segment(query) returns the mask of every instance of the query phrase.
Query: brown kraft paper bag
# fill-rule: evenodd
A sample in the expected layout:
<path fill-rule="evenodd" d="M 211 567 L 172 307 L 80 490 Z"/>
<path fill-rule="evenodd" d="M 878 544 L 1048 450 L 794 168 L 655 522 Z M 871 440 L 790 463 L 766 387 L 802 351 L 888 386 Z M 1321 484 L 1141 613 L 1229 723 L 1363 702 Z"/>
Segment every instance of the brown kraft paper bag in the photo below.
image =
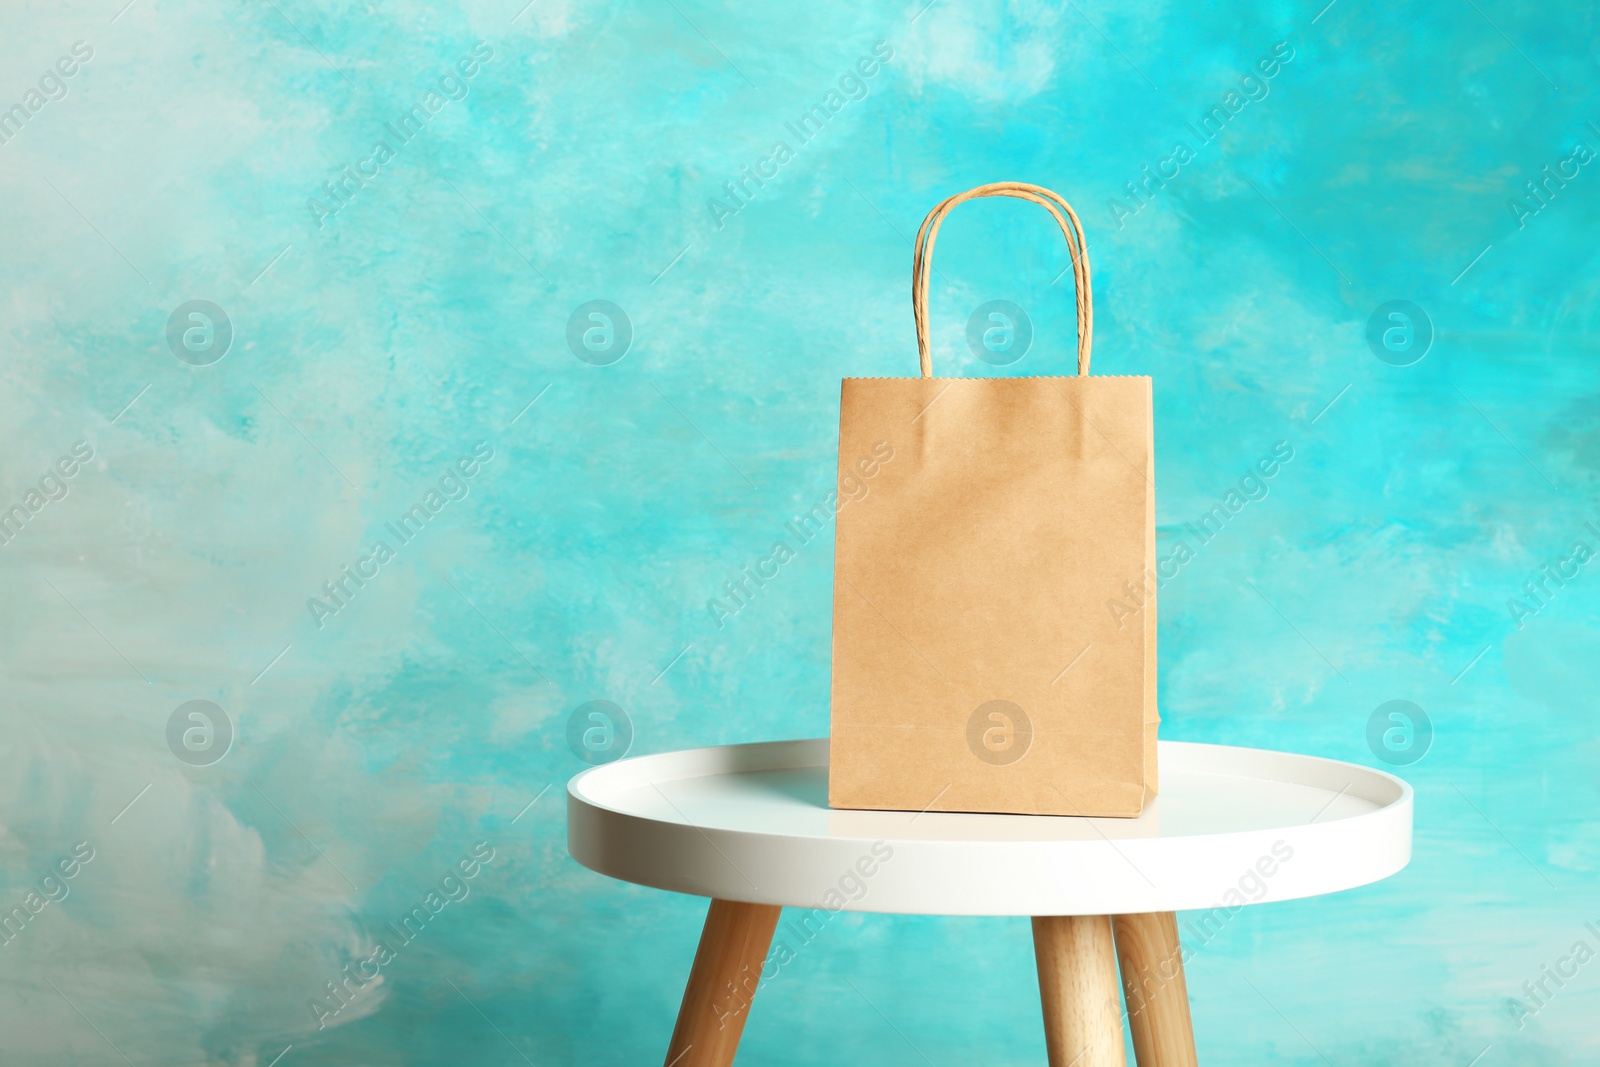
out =
<path fill-rule="evenodd" d="M 1092 298 L 1087 250 L 1078 217 L 1060 196 L 1038 186 L 996 182 L 950 197 L 930 212 L 917 235 L 912 292 L 922 377 L 845 379 L 841 387 L 839 477 L 853 476 L 887 444 L 893 457 L 876 471 L 870 496 L 837 513 L 829 800 L 837 808 L 1136 817 L 1157 793 L 1156 633 L 1152 394 L 1147 376 L 1091 376 Z M 1076 377 L 933 378 L 927 310 L 932 249 L 943 217 L 959 202 L 986 196 L 1009 196 L 1040 204 L 1052 214 L 1067 241 L 1076 286 L 1078 346 Z M 1136 614 L 1126 612 L 1130 588 L 1144 600 Z"/>

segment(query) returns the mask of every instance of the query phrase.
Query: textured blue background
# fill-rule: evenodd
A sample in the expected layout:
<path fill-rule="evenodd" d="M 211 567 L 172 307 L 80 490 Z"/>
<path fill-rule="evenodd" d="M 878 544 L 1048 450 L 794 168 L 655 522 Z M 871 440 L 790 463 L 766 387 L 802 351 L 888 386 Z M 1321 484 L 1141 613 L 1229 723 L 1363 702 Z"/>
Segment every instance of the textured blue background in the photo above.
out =
<path fill-rule="evenodd" d="M 94 55 L 0 147 L 1 508 L 19 501 L 80 440 L 95 457 L 0 550 L 0 903 L 9 910 L 80 840 L 96 854 L 0 954 L 0 1041 L 8 1063 L 258 1064 L 377 1064 L 643 1064 L 665 1048 L 704 902 L 605 881 L 565 856 L 561 783 L 582 767 L 565 742 L 568 714 L 597 697 L 628 710 L 638 751 L 826 733 L 831 547 L 819 539 L 719 630 L 706 601 L 831 487 L 840 376 L 915 374 L 907 238 L 938 198 L 984 181 L 1020 178 L 1060 190 L 1083 213 L 1097 270 L 1097 371 L 1155 376 L 1160 530 L 1164 548 L 1280 440 L 1296 457 L 1162 593 L 1160 678 L 1165 737 L 1303 750 L 1374 764 L 1366 719 L 1385 700 L 1417 701 L 1437 731 L 1427 756 L 1403 772 L 1417 787 L 1416 859 L 1399 877 L 1335 897 L 1244 910 L 1190 964 L 1199 1048 L 1206 1064 L 1593 1064 L 1600 964 L 1590 964 L 1519 1030 L 1511 1001 L 1600 921 L 1595 712 L 1598 577 L 1584 570 L 1519 628 L 1506 603 L 1600 521 L 1594 165 L 1533 213 L 1523 183 L 1600 138 L 1600 25 L 1591 4 L 1468 2 L 1193 5 L 974 3 L 731 5 L 688 0 L 374 3 L 11 3 L 0 17 L 0 109 L 19 102 L 78 40 Z M 748 1063 L 1037 1064 L 1045 1056 L 1026 922 L 841 916 L 761 993 L 745 1043 Z M 971 309 L 994 298 L 1030 309 L 1034 349 L 1002 373 L 1063 373 L 1073 341 L 1065 249 L 1031 204 L 965 205 L 940 241 L 933 328 L 942 373 L 991 374 L 962 340 Z M 496 857 L 367 990 L 320 1031 L 308 1001 L 480 840 Z M 320 629 L 306 603 L 480 441 L 494 449 L 469 488 Z M 321 226 L 309 203 L 481 40 L 493 58 Z M 232 752 L 211 767 L 186 767 L 166 746 L 167 717 L 189 699 L 215 700 L 239 729 Z M 236 332 L 225 359 L 205 367 L 179 362 L 164 337 L 171 312 L 191 298 L 217 302 Z M 1391 367 L 1364 340 L 1372 310 L 1397 298 L 1426 308 L 1438 335 L 1421 363 Z M 567 317 L 594 298 L 624 307 L 636 336 L 620 363 L 591 367 L 567 349 Z M 784 130 L 881 40 L 894 58 L 806 145 Z M 1209 145 L 1189 130 L 1281 41 L 1294 55 Z M 794 157 L 719 228 L 707 202 L 782 139 Z M 1120 227 L 1111 199 L 1183 141 L 1195 158 Z"/>

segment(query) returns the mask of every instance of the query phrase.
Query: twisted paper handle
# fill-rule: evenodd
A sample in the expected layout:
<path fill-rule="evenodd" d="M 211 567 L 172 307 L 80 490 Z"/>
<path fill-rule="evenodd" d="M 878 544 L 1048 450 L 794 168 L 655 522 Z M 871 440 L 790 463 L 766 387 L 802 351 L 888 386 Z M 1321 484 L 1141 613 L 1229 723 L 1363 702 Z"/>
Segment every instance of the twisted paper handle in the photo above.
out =
<path fill-rule="evenodd" d="M 1086 242 L 1078 216 L 1062 197 L 1043 187 L 1019 182 L 1003 182 L 983 185 L 948 198 L 930 211 L 919 230 L 915 245 L 913 281 L 913 301 L 922 377 L 932 378 L 931 349 L 929 335 L 928 303 L 932 252 L 939 228 L 946 214 L 956 205 L 970 199 L 994 196 L 1006 196 L 1035 202 L 1046 208 L 1056 220 L 1067 242 L 1075 281 L 1078 339 L 1078 375 L 1089 375 L 1093 326 L 1092 294 Z"/>

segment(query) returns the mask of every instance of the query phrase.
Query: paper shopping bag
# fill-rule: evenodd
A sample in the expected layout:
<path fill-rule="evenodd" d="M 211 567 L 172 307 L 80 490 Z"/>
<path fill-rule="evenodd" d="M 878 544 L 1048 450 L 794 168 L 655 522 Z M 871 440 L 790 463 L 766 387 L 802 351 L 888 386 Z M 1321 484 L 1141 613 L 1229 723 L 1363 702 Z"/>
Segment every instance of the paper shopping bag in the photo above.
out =
<path fill-rule="evenodd" d="M 950 197 L 930 212 L 917 236 L 912 301 L 921 360 L 921 378 L 854 378 L 842 382 L 839 455 L 841 482 L 873 460 L 872 493 L 837 513 L 829 802 L 839 808 L 1137 817 L 1156 793 L 1156 628 L 1152 401 L 1150 377 L 1090 375 L 1092 300 L 1087 251 L 1078 217 L 1062 198 L 1038 186 L 999 182 Z M 1075 276 L 1079 333 L 1076 377 L 933 378 L 927 314 L 931 253 L 944 215 L 966 199 L 998 195 L 1030 200 L 1048 209 L 1066 238 Z"/>

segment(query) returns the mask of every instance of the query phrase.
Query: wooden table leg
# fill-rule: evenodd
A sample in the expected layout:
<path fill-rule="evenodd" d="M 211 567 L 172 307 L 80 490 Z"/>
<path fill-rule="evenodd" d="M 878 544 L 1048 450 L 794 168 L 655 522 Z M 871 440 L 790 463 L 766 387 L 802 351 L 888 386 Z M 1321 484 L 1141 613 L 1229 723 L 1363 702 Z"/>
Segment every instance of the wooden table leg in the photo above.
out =
<path fill-rule="evenodd" d="M 1119 915 L 1113 921 L 1116 948 L 1120 959 L 1129 1021 L 1138 1067 L 1198 1067 L 1177 923 L 1173 912 Z"/>
<path fill-rule="evenodd" d="M 1111 919 L 1106 916 L 1043 916 L 1032 918 L 1034 940 L 1050 1067 L 1125 1067 L 1120 995 Z"/>
<path fill-rule="evenodd" d="M 712 899 L 667 1054 L 666 1067 L 728 1067 L 732 1065 L 782 907 Z"/>

